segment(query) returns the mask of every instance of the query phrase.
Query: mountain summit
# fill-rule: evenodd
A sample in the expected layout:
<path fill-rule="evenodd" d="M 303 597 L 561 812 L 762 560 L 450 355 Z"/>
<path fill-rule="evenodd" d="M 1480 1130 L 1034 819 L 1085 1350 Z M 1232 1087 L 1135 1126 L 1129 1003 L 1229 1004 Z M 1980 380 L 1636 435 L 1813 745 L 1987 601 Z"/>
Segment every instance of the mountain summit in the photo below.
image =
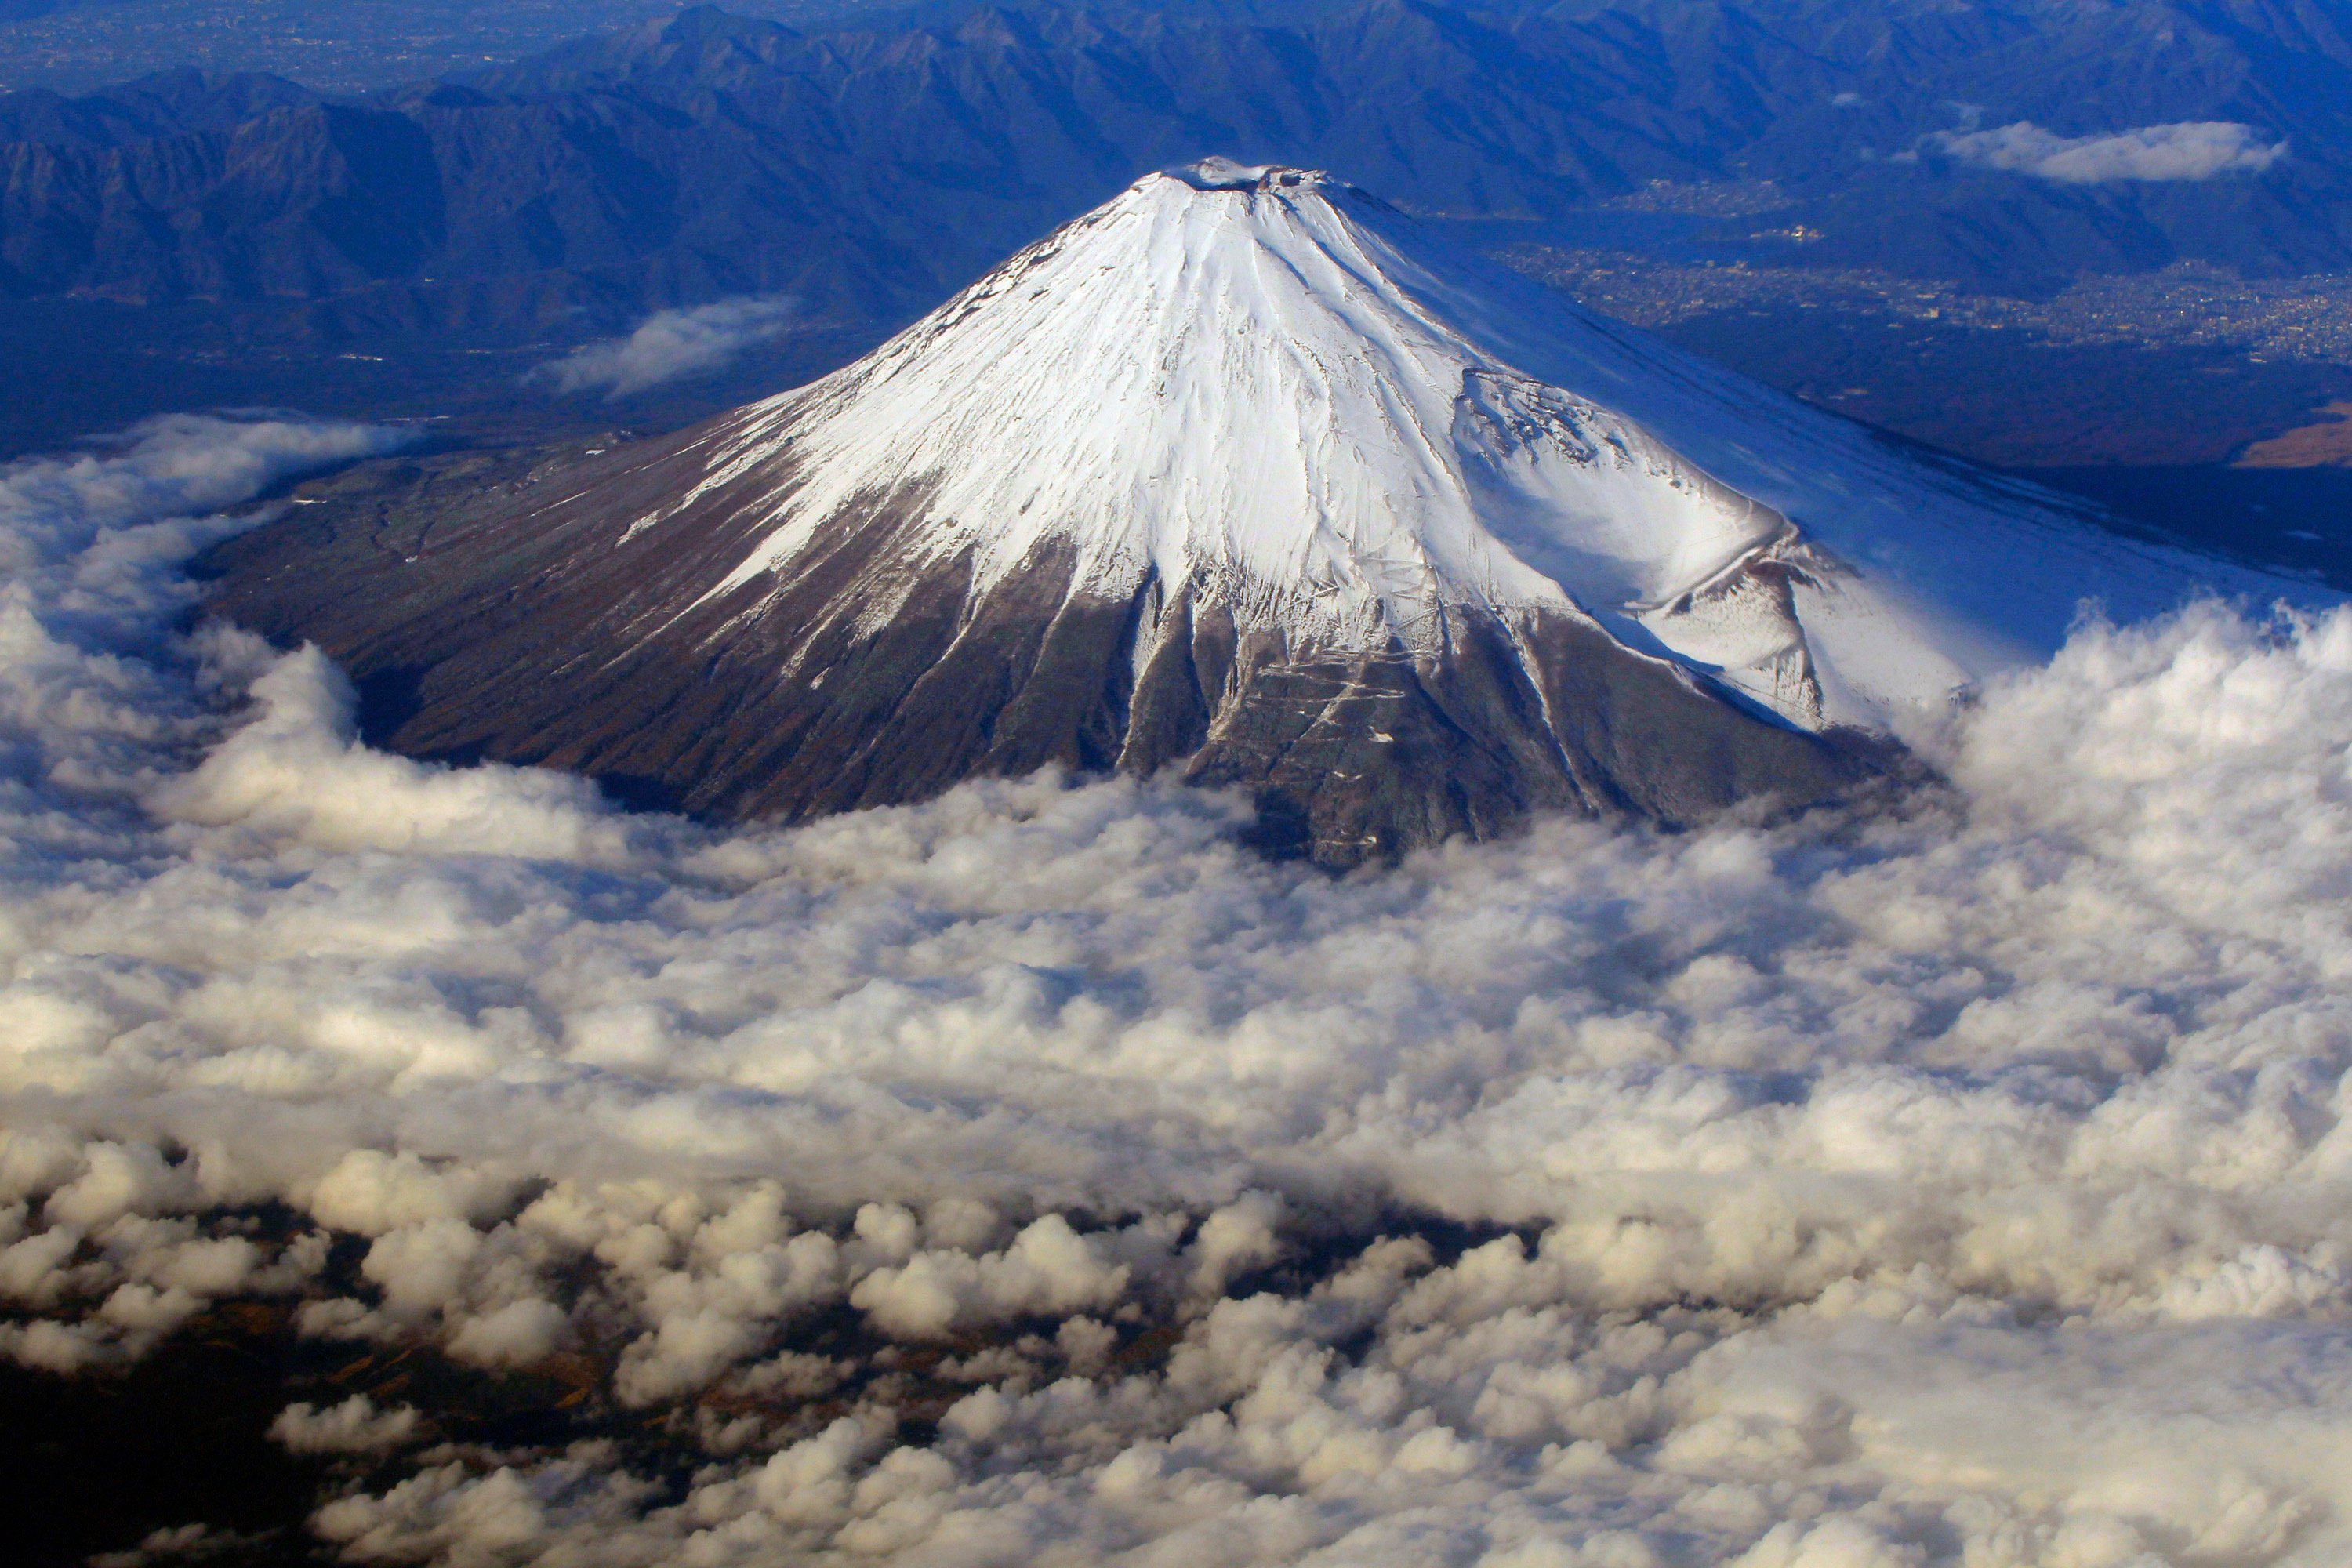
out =
<path fill-rule="evenodd" d="M 1276 836 L 1337 865 L 1457 834 L 1490 835 L 1541 807 L 1685 821 L 1743 798 L 1821 799 L 1873 769 L 1910 719 L 1947 707 L 1989 673 L 2053 649 L 2086 596 L 2127 617 L 2168 606 L 2197 586 L 2262 586 L 2215 563 L 2119 538 L 1964 469 L 1938 465 L 1675 352 L 1429 238 L 1414 221 L 1323 174 L 1212 161 L 1154 175 L 1020 254 L 859 363 L 670 439 L 582 456 L 511 489 L 454 503 L 395 542 L 381 521 L 303 514 L 235 547 L 219 602 L 270 633 L 307 637 L 405 696 L 390 740 L 412 752 L 541 762 L 608 777 L 693 810 L 789 817 L 930 795 L 964 778 L 1065 765 L 1183 775 L 1254 791 Z"/>

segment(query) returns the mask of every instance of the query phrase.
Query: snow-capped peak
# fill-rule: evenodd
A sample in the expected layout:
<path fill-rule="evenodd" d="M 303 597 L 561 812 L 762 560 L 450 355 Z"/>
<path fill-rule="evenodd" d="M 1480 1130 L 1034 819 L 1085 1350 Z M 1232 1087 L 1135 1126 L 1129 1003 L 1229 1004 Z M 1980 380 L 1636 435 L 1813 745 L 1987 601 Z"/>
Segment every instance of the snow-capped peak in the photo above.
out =
<path fill-rule="evenodd" d="M 968 555 L 974 598 L 1050 548 L 1075 553 L 1074 592 L 1129 598 L 1149 577 L 1220 602 L 1244 628 L 1277 632 L 1294 647 L 1441 654 L 1459 613 L 1514 620 L 1538 609 L 1588 616 L 1627 649 L 1712 677 L 1799 724 L 1890 724 L 2055 639 L 2083 593 L 2175 598 L 2197 572 L 2180 557 L 2088 535 L 2032 502 L 1920 474 L 1859 431 L 1603 323 L 1430 241 L 1412 221 L 1325 174 L 1213 159 L 1141 179 L 1118 198 L 1027 249 L 856 365 L 749 410 L 714 440 L 705 489 L 771 475 L 769 526 L 710 598 L 765 578 L 783 587 L 835 521 L 858 509 L 899 508 L 906 564 Z M 1982 615 L 1973 587 L 1946 602 L 1936 575 L 2063 572 L 2089 561 L 2105 578 L 2061 585 L 2064 614 Z"/>

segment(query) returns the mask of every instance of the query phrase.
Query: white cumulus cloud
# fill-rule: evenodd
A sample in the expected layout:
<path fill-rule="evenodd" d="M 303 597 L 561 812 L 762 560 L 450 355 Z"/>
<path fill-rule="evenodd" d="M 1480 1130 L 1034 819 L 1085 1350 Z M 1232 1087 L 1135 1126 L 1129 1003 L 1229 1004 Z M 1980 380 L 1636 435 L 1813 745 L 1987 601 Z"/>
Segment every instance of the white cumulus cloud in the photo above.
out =
<path fill-rule="evenodd" d="M 365 1394 L 354 1394 L 340 1404 L 321 1408 L 307 1402 L 291 1405 L 280 1413 L 269 1429 L 269 1436 L 292 1452 L 299 1454 L 365 1454 L 384 1452 L 403 1447 L 415 1436 L 421 1424 L 418 1411 L 404 1405 L 381 1410 Z"/>
<path fill-rule="evenodd" d="M 2155 125 L 2109 134 L 2067 137 L 2026 121 L 1996 128 L 1937 133 L 1928 142 L 1948 156 L 1978 166 L 2025 174 L 2064 184 L 2204 181 L 2226 174 L 2261 173 L 2287 155 L 2286 142 L 2268 141 L 2252 127 L 2238 122 L 2203 121 Z"/>
<path fill-rule="evenodd" d="M 330 663 L 187 623 L 186 557 L 236 522 L 181 519 L 383 437 L 338 427 L 177 423 L 109 453 L 0 473 L 0 1356 L 71 1376 L 157 1352 L 224 1300 L 277 1300 L 299 1335 L 593 1379 L 582 1405 L 694 1450 L 690 1465 L 609 1438 L 488 1449 L 429 1440 L 435 1412 L 339 1399 L 289 1407 L 273 1430 L 298 1452 L 365 1457 L 312 1528 L 353 1560 L 629 1567 L 665 1563 L 1455 1563 L 1490 1568 L 1668 1568 L 1672 1563 L 2315 1566 L 2352 1553 L 2340 1496 L 2352 1436 L 2352 614 L 2297 621 L 2210 604 L 2144 628 L 2084 627 L 2053 663 L 1992 689 L 1946 738 L 1943 785 L 1865 810 L 1679 833 L 1565 821 L 1337 879 L 1237 848 L 1238 802 L 1144 782 L 1001 781 L 784 831 L 621 815 L 579 784 L 518 768 L 435 768 L 368 752 Z"/>

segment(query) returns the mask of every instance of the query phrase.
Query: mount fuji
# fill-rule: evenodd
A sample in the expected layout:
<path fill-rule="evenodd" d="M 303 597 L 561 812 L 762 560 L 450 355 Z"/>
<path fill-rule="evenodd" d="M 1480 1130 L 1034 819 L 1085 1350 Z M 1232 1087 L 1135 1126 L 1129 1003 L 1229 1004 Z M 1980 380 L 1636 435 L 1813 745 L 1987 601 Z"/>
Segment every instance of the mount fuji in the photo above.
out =
<path fill-rule="evenodd" d="M 2154 615 L 2197 593 L 2315 598 L 2311 589 L 2108 530 L 2043 494 L 1891 441 L 1673 350 L 1445 244 L 1374 197 L 1318 173 L 1213 161 L 1153 175 L 1013 258 L 861 362 L 670 438 L 581 452 L 504 486 L 444 485 L 401 505 L 326 500 L 224 547 L 215 605 L 274 637 L 316 640 L 395 702 L 387 739 L 413 754 L 526 761 L 578 770 L 690 811 L 785 818 L 930 796 L 968 777 L 1067 767 L 1160 773 L 1252 792 L 1272 841 L 1340 866 L 1460 834 L 1488 837 L 1544 808 L 1684 823 L 1747 798 L 1816 802 L 1899 763 L 1901 738 L 1995 674 L 2052 653 L 2088 600 L 2119 620 Z"/>

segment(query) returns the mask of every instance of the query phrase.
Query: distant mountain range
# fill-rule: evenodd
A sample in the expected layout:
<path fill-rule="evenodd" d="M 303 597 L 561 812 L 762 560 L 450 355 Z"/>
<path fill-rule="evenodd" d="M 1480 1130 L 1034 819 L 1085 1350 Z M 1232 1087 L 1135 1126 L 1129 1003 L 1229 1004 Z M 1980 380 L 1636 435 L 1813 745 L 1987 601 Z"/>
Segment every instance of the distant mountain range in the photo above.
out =
<path fill-rule="evenodd" d="M 1211 152 L 1327 167 L 1425 215 L 1536 224 L 1605 202 L 1673 201 L 1694 186 L 1747 194 L 1697 229 L 1808 264 L 1861 264 L 2021 289 L 2196 257 L 2260 273 L 2352 267 L 2352 0 L 1570 0 L 1521 6 L 1339 0 L 1234 9 L 951 8 L 844 32 L 805 33 L 706 8 L 510 66 L 358 100 L 333 100 L 271 78 L 171 75 L 77 99 L 28 91 L 0 98 L 0 298 L 364 302 L 373 319 L 490 329 L 753 292 L 793 292 L 816 311 L 902 321 L 976 276 L 996 257 L 1108 196 L 1143 171 Z"/>

